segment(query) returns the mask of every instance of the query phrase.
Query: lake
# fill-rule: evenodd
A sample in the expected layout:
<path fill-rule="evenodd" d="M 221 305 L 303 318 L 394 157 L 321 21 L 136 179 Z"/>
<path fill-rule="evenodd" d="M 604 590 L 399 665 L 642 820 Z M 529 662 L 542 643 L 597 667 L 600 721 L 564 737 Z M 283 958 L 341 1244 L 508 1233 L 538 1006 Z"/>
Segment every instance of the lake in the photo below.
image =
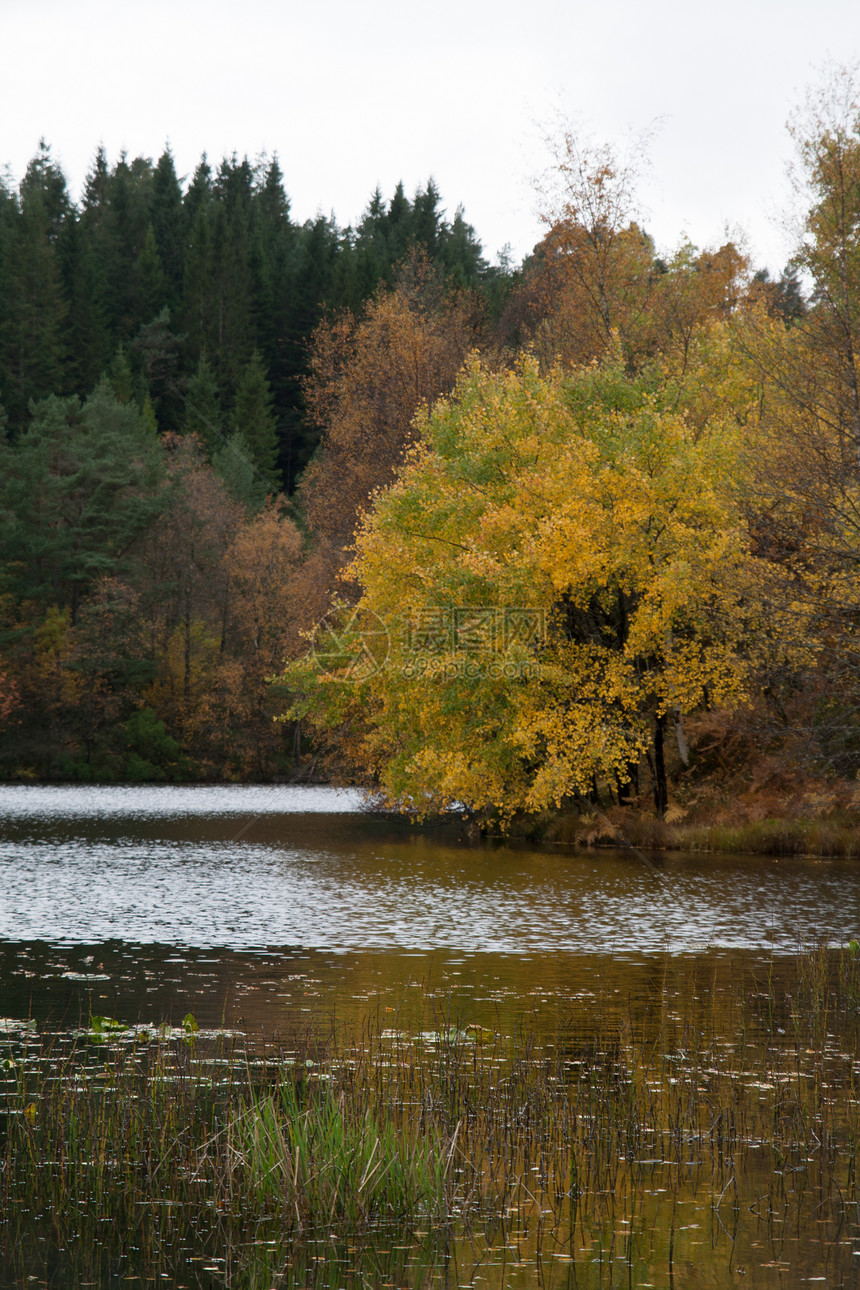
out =
<path fill-rule="evenodd" d="M 313 1052 L 333 1034 L 359 1036 L 370 1021 L 397 1034 L 441 1033 L 443 1026 L 507 1038 L 529 1028 L 548 1042 L 563 1033 L 567 1044 L 585 1044 L 612 1021 L 657 1036 L 666 1020 L 654 1000 L 683 997 L 713 1017 L 722 999 L 748 997 L 751 1027 L 763 1022 L 756 996 L 791 997 L 801 949 L 844 946 L 860 932 L 860 868 L 850 861 L 672 854 L 645 856 L 630 848 L 592 852 L 465 839 L 458 818 L 416 831 L 402 818 L 372 811 L 357 790 L 316 787 L 32 787 L 0 786 L 0 1023 L 18 1052 L 22 1028 L 57 1041 L 104 1015 L 130 1026 L 179 1026 L 190 1013 L 202 1030 L 241 1034 L 249 1053 Z M 450 1258 L 467 1283 L 581 1285 L 647 1284 L 657 1255 L 644 1256 L 634 1281 L 630 1257 L 623 1266 L 564 1247 L 548 1280 L 545 1263 L 526 1242 L 520 1261 L 501 1258 L 493 1235 L 439 1248 L 439 1233 L 422 1236 L 396 1266 L 383 1240 L 335 1261 L 314 1252 L 316 1236 L 253 1271 L 209 1233 L 205 1258 L 190 1244 L 161 1278 L 179 1285 L 311 1284 L 370 1284 L 377 1275 L 396 1278 L 422 1284 L 456 1284 Z M 726 1239 L 695 1189 L 681 1199 L 698 1214 L 671 1257 L 674 1284 L 733 1285 L 740 1249 L 754 1285 L 786 1285 L 784 1263 L 818 1283 L 857 1284 L 854 1231 L 845 1224 L 824 1250 L 820 1223 L 775 1252 L 753 1238 L 765 1229 L 754 1224 Z M 66 1257 L 58 1229 L 43 1215 L 23 1227 L 0 1261 L 0 1285 L 78 1285 L 82 1264 Z M 91 1284 L 112 1284 L 111 1278 L 152 1279 L 155 1265 L 130 1239 L 106 1267 L 86 1265 Z M 704 1213 L 710 1215 L 706 1249 L 694 1249 Z M 334 1281 L 319 1280 L 321 1267 L 337 1269 Z"/>

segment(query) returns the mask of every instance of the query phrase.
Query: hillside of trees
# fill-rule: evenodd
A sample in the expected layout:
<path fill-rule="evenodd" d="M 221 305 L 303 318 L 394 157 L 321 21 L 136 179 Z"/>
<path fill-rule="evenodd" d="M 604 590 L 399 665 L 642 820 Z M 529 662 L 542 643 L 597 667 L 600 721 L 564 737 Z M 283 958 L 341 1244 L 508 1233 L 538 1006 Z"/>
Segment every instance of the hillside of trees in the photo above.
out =
<path fill-rule="evenodd" d="M 499 274 L 485 263 L 479 242 L 460 210 L 447 221 L 432 180 L 410 200 L 400 184 L 388 202 L 376 191 L 356 229 L 342 229 L 323 216 L 302 225 L 293 224 L 278 159 L 226 158 L 215 168 L 203 157 L 189 181 L 180 183 L 169 149 L 157 161 L 122 156 L 112 167 L 100 147 L 77 205 L 70 200 L 66 179 L 43 143 L 16 190 L 0 182 L 0 397 L 12 439 L 27 427 L 31 403 L 53 394 L 87 396 L 107 373 L 123 399 L 147 400 L 160 432 L 232 434 L 240 420 L 263 469 L 289 491 L 315 448 L 316 434 L 304 415 L 301 379 L 306 369 L 308 340 L 326 310 L 359 309 L 381 284 L 392 285 L 397 266 L 412 248 L 421 248 L 449 284 L 491 291 Z M 265 403 L 267 416 L 251 426 L 246 405 L 253 392 L 257 416 Z"/>
<path fill-rule="evenodd" d="M 567 133 L 558 139 L 555 180 L 541 211 L 546 234 L 520 269 L 491 268 L 461 211 L 448 221 L 433 183 L 413 196 L 374 194 L 357 228 L 292 223 L 278 162 L 229 159 L 180 183 L 170 159 L 96 160 L 78 205 L 44 147 L 17 188 L 0 190 L 0 521 L 0 775 L 16 779 L 268 779 L 327 773 L 380 785 L 391 801 L 423 811 L 458 802 L 503 822 L 580 803 L 680 818 L 704 798 L 749 815 L 794 804 L 852 812 L 860 759 L 857 574 L 860 537 L 860 100 L 848 74 L 835 74 L 794 128 L 804 221 L 793 260 L 776 282 L 732 244 L 659 253 L 638 217 L 633 179 L 613 151 Z"/>
<path fill-rule="evenodd" d="M 459 209 L 449 221 L 432 180 L 410 200 L 400 184 L 388 201 L 375 191 L 357 228 L 339 228 L 331 217 L 294 224 L 277 160 L 224 159 L 214 168 L 203 158 L 188 183 L 179 182 L 169 150 L 157 160 L 121 157 L 112 167 L 100 148 L 77 205 L 70 199 L 66 179 L 43 144 L 17 188 L 0 184 L 0 721 L 0 775 L 105 778 L 278 775 L 292 767 L 295 741 L 272 723 L 277 706 L 266 684 L 307 624 L 289 581 L 302 561 L 301 513 L 289 498 L 317 448 L 323 427 L 310 378 L 322 320 L 337 331 L 393 291 L 412 259 L 428 294 L 454 301 L 474 320 L 499 310 L 511 276 L 488 266 L 474 232 Z M 311 607 L 327 593 L 310 571 L 303 581 Z"/>

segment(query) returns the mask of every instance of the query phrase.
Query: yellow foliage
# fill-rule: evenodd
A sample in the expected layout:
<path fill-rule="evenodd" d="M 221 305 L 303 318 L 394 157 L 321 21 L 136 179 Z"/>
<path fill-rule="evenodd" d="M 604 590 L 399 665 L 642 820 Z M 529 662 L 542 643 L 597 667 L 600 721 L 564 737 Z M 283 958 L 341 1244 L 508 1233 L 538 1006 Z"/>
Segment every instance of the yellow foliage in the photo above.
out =
<path fill-rule="evenodd" d="M 540 810 L 588 790 L 594 777 L 626 783 L 639 757 L 650 752 L 667 713 L 684 714 L 704 705 L 744 703 L 759 664 L 782 653 L 780 612 L 772 604 L 774 570 L 766 578 L 750 550 L 739 488 L 748 469 L 747 424 L 755 393 L 732 366 L 723 334 L 712 334 L 690 357 L 683 387 L 658 373 L 630 379 L 617 364 L 543 376 L 529 359 L 512 372 L 493 373 L 473 359 L 453 394 L 420 419 L 421 439 L 391 488 L 379 494 L 359 533 L 351 575 L 363 589 L 359 609 L 388 623 L 391 644 L 387 662 L 358 683 L 341 673 L 320 686 L 320 669 L 310 658 L 287 675 L 304 696 L 297 709 L 319 724 L 351 731 L 352 753 L 374 769 L 390 798 L 420 812 L 460 801 L 480 810 Z M 538 627 L 523 633 L 529 613 Z"/>

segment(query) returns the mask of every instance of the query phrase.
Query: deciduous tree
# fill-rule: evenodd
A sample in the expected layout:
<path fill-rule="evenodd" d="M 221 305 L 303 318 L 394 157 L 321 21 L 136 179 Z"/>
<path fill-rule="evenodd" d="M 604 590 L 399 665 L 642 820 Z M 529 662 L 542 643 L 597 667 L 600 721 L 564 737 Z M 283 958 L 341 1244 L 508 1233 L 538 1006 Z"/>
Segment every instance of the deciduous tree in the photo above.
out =
<path fill-rule="evenodd" d="M 725 400 L 704 418 L 695 416 L 696 383 L 681 388 L 656 376 L 630 379 L 616 363 L 566 375 L 557 370 L 542 377 L 530 362 L 499 376 L 475 364 L 450 396 L 422 420 L 422 438 L 389 490 L 377 496 L 359 534 L 354 573 L 362 598 L 332 640 L 343 650 L 343 662 L 326 665 L 327 646 L 287 672 L 288 680 L 304 694 L 297 707 L 323 727 L 337 726 L 357 757 L 377 773 L 391 799 L 419 811 L 460 801 L 481 810 L 536 811 L 589 791 L 595 779 L 627 785 L 640 757 L 650 763 L 657 813 L 666 807 L 664 732 L 681 716 L 707 704 L 739 704 L 750 694 L 757 655 L 789 648 L 773 606 L 766 608 L 734 488 L 744 462 L 741 426 L 732 402 L 747 396 L 726 378 L 725 340 L 715 340 L 707 386 L 723 379 Z M 384 665 L 355 668 L 364 629 L 373 621 L 387 624 L 391 650 Z"/>

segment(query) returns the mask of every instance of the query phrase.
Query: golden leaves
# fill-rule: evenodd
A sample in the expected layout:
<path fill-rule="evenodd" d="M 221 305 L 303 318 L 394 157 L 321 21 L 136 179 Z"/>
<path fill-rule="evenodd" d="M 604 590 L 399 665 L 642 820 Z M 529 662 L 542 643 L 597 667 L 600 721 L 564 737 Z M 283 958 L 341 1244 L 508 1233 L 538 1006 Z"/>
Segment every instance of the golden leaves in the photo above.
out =
<path fill-rule="evenodd" d="M 387 663 L 347 698 L 344 686 L 316 687 L 312 704 L 317 721 L 343 722 L 347 708 L 358 755 L 376 768 L 390 797 L 422 811 L 461 800 L 478 809 L 538 810 L 589 788 L 593 777 L 623 781 L 652 742 L 655 719 L 669 710 L 689 711 L 706 701 L 743 702 L 749 690 L 753 638 L 762 621 L 757 566 L 745 546 L 736 488 L 745 467 L 734 416 L 701 413 L 711 400 L 710 372 L 691 366 L 681 412 L 676 388 L 654 377 L 631 379 L 616 366 L 543 376 L 527 359 L 513 371 L 493 373 L 473 360 L 449 398 L 423 421 L 424 451 L 412 455 L 388 490 L 378 494 L 358 536 L 351 574 L 362 589 L 361 607 L 387 621 L 393 646 Z M 482 606 L 498 614 L 529 605 L 544 616 L 547 632 L 531 644 L 487 637 L 480 649 L 453 634 L 438 639 L 430 661 L 416 660 L 415 643 L 400 627 L 411 605 L 453 620 L 461 607 Z"/>

